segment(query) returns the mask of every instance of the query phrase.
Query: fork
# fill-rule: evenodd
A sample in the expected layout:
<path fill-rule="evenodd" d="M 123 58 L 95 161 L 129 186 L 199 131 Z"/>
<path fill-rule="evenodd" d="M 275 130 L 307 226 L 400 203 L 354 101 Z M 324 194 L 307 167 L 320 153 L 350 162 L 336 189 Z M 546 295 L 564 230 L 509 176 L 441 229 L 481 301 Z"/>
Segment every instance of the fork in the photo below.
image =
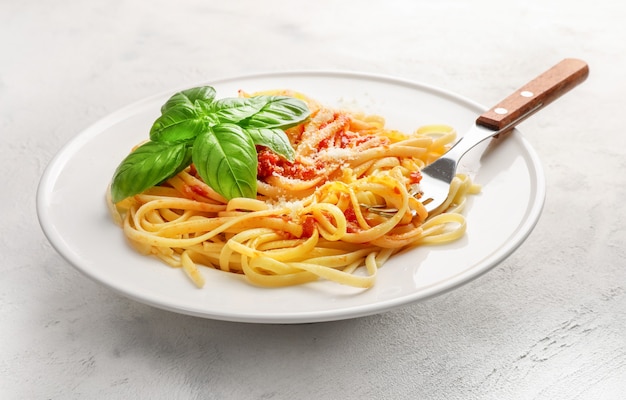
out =
<path fill-rule="evenodd" d="M 507 133 L 524 120 L 561 96 L 585 80 L 589 73 L 589 67 L 584 61 L 568 57 L 520 88 L 477 118 L 474 125 L 442 156 L 421 170 L 422 178 L 420 184 L 420 192 L 416 194 L 430 215 L 447 200 L 452 180 L 455 176 L 459 161 L 469 150 L 488 138 Z"/>

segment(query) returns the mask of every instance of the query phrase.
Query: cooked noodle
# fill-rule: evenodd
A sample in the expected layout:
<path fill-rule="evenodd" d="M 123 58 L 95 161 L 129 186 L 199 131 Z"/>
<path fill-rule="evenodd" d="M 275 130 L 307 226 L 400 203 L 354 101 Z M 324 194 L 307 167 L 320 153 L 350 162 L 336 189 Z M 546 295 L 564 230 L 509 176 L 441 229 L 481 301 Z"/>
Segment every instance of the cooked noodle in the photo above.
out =
<path fill-rule="evenodd" d="M 420 169 L 443 154 L 456 137 L 452 127 L 440 125 L 425 126 L 410 134 L 386 128 L 384 118 L 326 107 L 298 93 L 280 92 L 298 97 L 308 102 L 312 117 L 306 122 L 286 131 L 296 153 L 295 162 L 289 163 L 263 148 L 259 149 L 258 195 L 256 199 L 235 198 L 227 202 L 200 179 L 192 165 L 160 185 L 113 205 L 109 202 L 110 210 L 131 244 L 141 253 L 156 256 L 172 267 L 181 268 L 199 288 L 205 281 L 200 265 L 243 275 L 253 284 L 270 287 L 293 285 L 323 279 L 366 289 L 374 284 L 378 269 L 394 254 L 406 248 L 427 244 L 448 243 L 464 235 L 466 224 L 462 213 L 467 195 L 479 190 L 466 175 L 454 177 L 448 200 L 438 213 L 429 215 L 415 195 L 419 189 Z"/>

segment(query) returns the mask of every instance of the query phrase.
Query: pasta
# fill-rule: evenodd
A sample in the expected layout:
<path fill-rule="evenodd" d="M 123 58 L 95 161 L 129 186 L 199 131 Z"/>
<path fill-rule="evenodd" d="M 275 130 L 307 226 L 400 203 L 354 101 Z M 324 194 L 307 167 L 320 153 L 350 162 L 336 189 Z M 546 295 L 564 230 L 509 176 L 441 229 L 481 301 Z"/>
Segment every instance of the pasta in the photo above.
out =
<path fill-rule="evenodd" d="M 464 235 L 466 223 L 462 213 L 468 195 L 479 190 L 466 175 L 456 175 L 447 202 L 430 216 L 418 199 L 420 168 L 441 156 L 455 139 L 455 129 L 442 125 L 424 126 L 409 134 L 387 128 L 382 117 L 331 108 L 301 94 L 288 91 L 281 92 L 304 100 L 311 111 L 311 117 L 306 122 L 285 131 L 296 153 L 295 162 L 288 162 L 264 148 L 258 148 L 258 183 L 256 199 L 237 198 L 227 201 L 201 180 L 192 165 L 161 184 L 115 204 L 108 199 L 109 209 L 131 245 L 142 254 L 155 256 L 172 267 L 180 268 L 198 288 L 205 284 L 202 266 L 244 275 L 253 284 L 266 287 L 295 285 L 322 279 L 360 288 L 368 288 L 375 284 L 378 269 L 396 253 L 420 245 L 452 242 Z"/>

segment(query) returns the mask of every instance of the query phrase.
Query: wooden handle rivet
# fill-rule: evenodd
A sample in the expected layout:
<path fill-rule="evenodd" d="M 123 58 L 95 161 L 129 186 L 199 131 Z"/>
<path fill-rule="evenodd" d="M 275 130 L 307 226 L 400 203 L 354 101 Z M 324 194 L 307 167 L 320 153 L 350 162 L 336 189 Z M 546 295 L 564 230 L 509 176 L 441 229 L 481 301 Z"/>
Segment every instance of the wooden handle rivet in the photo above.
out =
<path fill-rule="evenodd" d="M 503 115 L 508 113 L 508 110 L 504 108 L 500 107 L 496 108 L 495 107 L 494 111 L 496 114 Z"/>
<path fill-rule="evenodd" d="M 529 91 L 523 91 L 519 94 L 523 97 L 525 97 L 529 98 L 534 96 L 534 93 Z"/>

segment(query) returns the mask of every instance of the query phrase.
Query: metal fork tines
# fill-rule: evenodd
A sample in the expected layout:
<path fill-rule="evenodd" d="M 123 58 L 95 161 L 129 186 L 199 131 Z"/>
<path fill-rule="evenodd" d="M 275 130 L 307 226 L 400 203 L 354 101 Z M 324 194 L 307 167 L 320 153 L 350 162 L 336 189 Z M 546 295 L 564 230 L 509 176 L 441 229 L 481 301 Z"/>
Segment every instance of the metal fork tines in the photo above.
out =
<path fill-rule="evenodd" d="M 422 178 L 420 182 L 420 186 L 422 190 L 420 200 L 430 214 L 445 202 L 448 197 L 450 189 L 450 185 L 456 174 L 459 161 L 466 153 L 480 143 L 487 139 L 504 132 L 503 131 L 493 130 L 478 125 L 474 125 L 451 149 L 438 159 L 421 170 Z"/>

